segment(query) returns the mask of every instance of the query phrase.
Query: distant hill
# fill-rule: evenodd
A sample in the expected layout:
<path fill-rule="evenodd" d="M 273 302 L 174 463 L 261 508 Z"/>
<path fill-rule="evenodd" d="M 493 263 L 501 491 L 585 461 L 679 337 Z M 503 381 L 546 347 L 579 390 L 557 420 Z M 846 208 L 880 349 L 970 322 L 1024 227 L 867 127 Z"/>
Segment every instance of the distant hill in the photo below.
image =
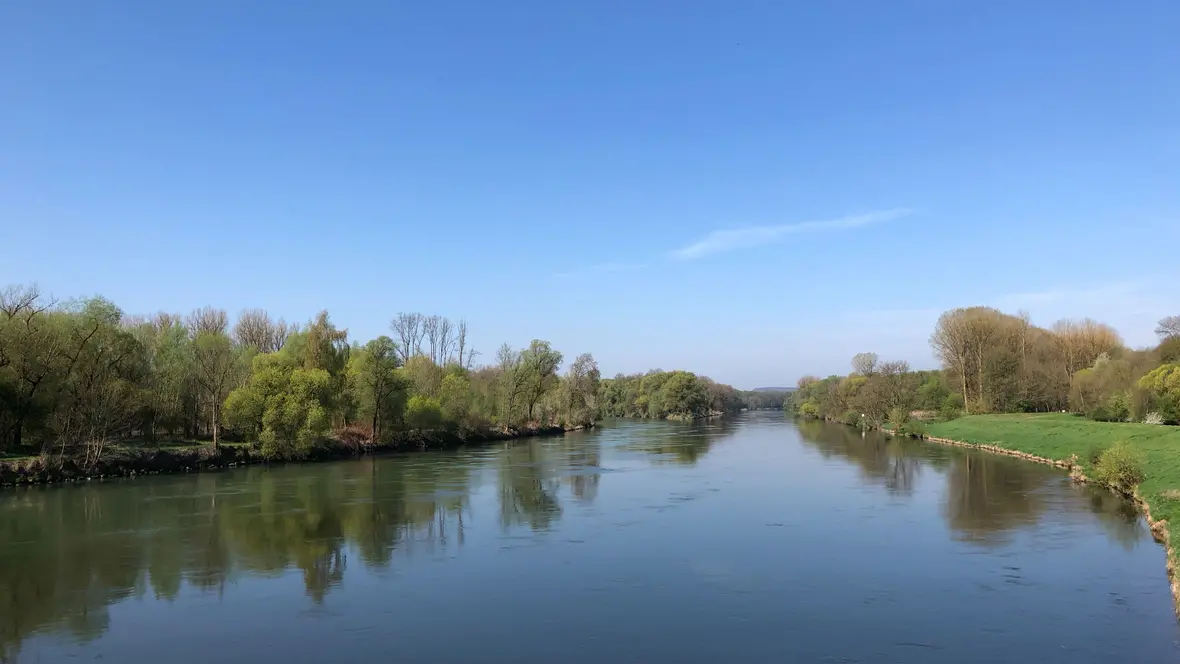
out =
<path fill-rule="evenodd" d="M 754 392 L 791 392 L 796 390 L 796 387 L 759 387 L 752 390 Z"/>

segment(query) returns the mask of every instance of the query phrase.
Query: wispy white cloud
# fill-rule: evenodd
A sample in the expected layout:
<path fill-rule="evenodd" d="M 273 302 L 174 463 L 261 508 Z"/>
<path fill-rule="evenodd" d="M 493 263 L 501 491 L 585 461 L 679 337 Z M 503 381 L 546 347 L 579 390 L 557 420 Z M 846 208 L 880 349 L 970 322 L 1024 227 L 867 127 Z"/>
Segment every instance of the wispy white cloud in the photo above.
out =
<path fill-rule="evenodd" d="M 872 212 L 829 220 L 809 221 L 791 224 L 752 227 L 714 231 L 700 240 L 671 252 L 672 257 L 682 260 L 698 259 L 710 255 L 738 249 L 755 247 L 775 242 L 787 235 L 802 233 L 856 228 L 898 219 L 911 214 L 912 210 L 905 208 L 899 208 Z"/>

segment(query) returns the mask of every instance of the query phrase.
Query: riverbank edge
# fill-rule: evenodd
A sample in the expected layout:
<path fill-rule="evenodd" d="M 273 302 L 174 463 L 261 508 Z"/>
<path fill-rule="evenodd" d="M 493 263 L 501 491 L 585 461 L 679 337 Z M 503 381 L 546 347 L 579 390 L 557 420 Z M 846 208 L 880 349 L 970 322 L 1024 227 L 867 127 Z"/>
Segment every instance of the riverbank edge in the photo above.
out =
<path fill-rule="evenodd" d="M 968 448 L 1017 458 L 1032 462 L 1055 466 L 1069 471 L 1070 477 L 1075 482 L 1091 484 L 1102 487 L 1135 503 L 1144 515 L 1154 539 L 1165 547 L 1166 571 L 1173 599 L 1173 609 L 1180 620 L 1180 581 L 1176 573 L 1178 562 L 1176 551 L 1172 544 L 1169 524 L 1167 520 L 1155 519 L 1152 515 L 1150 503 L 1136 490 L 1130 493 L 1123 491 L 1112 485 L 1086 476 L 1076 454 L 1065 460 L 1043 457 L 1000 445 L 998 441 L 986 444 L 967 442 L 927 435 L 911 436 L 927 442 L 944 445 Z M 892 436 L 907 436 L 888 429 L 882 429 L 883 433 Z"/>
<path fill-rule="evenodd" d="M 158 448 L 111 454 L 88 466 L 81 465 L 75 458 L 35 457 L 0 462 L 0 488 L 80 482 L 113 478 L 197 472 L 213 472 L 239 466 L 333 461 L 434 450 L 444 450 L 531 438 L 560 436 L 570 432 L 591 428 L 592 424 L 576 426 L 531 426 L 518 428 L 473 430 L 460 432 L 446 431 L 407 431 L 391 442 L 375 444 L 351 444 L 334 440 L 330 445 L 318 447 L 305 459 L 290 461 L 264 458 L 254 446 L 224 445 L 215 450 L 211 447 L 178 449 Z"/>

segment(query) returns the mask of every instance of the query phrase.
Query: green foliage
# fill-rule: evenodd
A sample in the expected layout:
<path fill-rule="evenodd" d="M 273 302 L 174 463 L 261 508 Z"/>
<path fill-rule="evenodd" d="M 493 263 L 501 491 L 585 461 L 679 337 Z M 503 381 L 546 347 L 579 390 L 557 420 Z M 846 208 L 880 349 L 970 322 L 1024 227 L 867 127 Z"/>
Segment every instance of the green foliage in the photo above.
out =
<path fill-rule="evenodd" d="M 349 358 L 348 375 L 355 414 L 360 421 L 368 423 L 372 440 L 386 440 L 397 424 L 401 423 L 410 385 L 398 369 L 400 361 L 396 345 L 390 337 L 382 336 L 352 350 Z"/>
<path fill-rule="evenodd" d="M 411 387 L 413 393 L 437 397 L 446 371 L 437 365 L 429 358 L 423 355 L 416 355 L 406 361 L 402 371 L 403 378 Z"/>
<path fill-rule="evenodd" d="M 899 431 L 903 427 L 911 420 L 911 415 L 908 409 L 899 406 L 891 409 L 888 416 L 888 422 L 892 428 Z"/>
<path fill-rule="evenodd" d="M 324 440 L 346 432 L 348 441 L 395 441 L 405 429 L 538 425 L 588 425 L 603 413 L 635 415 L 640 408 L 657 416 L 694 416 L 739 410 L 743 401 L 733 388 L 682 372 L 652 377 L 639 395 L 637 386 L 604 382 L 592 355 L 582 353 L 562 376 L 562 354 L 544 340 L 534 340 L 520 352 L 504 345 L 494 366 L 471 367 L 476 352 L 468 346 L 466 322 L 455 325 L 443 317 L 399 313 L 392 326 L 403 346 L 386 336 L 350 345 L 347 331 L 336 327 L 325 310 L 301 327 L 273 320 L 261 309 L 245 309 L 232 327 L 226 312 L 207 306 L 185 316 L 162 313 L 150 318 L 127 319 L 115 305 L 100 298 L 59 303 L 45 300 L 34 288 L 0 288 L 0 454 L 11 456 L 54 452 L 71 453 L 87 445 L 86 458 L 98 458 L 105 443 L 133 438 L 151 443 L 161 438 L 204 439 L 219 444 L 223 430 L 244 441 L 256 442 L 272 458 L 301 458 Z"/>
<path fill-rule="evenodd" d="M 815 418 L 819 419 L 822 415 L 818 401 L 813 398 L 809 398 L 798 406 L 798 414 L 805 417 Z"/>
<path fill-rule="evenodd" d="M 528 348 L 520 352 L 518 363 L 519 378 L 528 421 L 533 421 L 536 414 L 536 406 L 547 392 L 551 391 L 558 382 L 558 370 L 563 358 L 561 353 L 553 349 L 548 341 L 534 339 Z"/>
<path fill-rule="evenodd" d="M 604 417 L 632 417 L 662 419 L 694 419 L 716 414 L 738 412 L 746 406 L 741 396 L 734 388 L 686 371 L 665 371 L 656 370 L 637 375 L 621 375 L 601 381 L 597 397 L 599 414 Z"/>
<path fill-rule="evenodd" d="M 899 434 L 917 437 L 924 437 L 929 433 L 925 422 L 917 419 L 910 419 L 900 426 L 897 430 Z"/>
<path fill-rule="evenodd" d="M 412 428 L 426 430 L 435 429 L 441 426 L 443 422 L 442 406 L 437 398 L 416 394 L 409 399 L 406 408 L 406 422 Z"/>
<path fill-rule="evenodd" d="M 1171 364 L 1180 363 L 1180 336 L 1170 337 L 1162 341 L 1156 349 L 1155 353 L 1159 362 L 1163 364 Z"/>
<path fill-rule="evenodd" d="M 916 407 L 921 410 L 928 411 L 940 411 L 945 407 L 947 399 L 953 396 L 959 396 L 960 405 L 956 408 L 961 409 L 961 396 L 952 394 L 949 390 L 941 376 L 940 372 L 928 372 L 928 377 L 918 386 Z"/>
<path fill-rule="evenodd" d="M 1094 472 L 1097 479 L 1125 492 L 1129 492 L 1144 481 L 1146 458 L 1141 450 L 1125 441 L 1120 441 L 1100 453 L 1094 467 Z"/>
<path fill-rule="evenodd" d="M 443 418 L 449 422 L 461 424 L 467 420 L 471 406 L 471 400 L 470 382 L 466 376 L 461 373 L 456 372 L 445 375 L 440 384 L 438 400 Z"/>
<path fill-rule="evenodd" d="M 753 390 L 751 391 L 740 391 L 737 396 L 749 410 L 783 410 L 790 407 L 791 391 L 767 390 Z"/>
<path fill-rule="evenodd" d="M 863 418 L 862 414 L 854 410 L 848 410 L 839 419 L 840 422 L 846 425 L 853 426 L 862 426 Z"/>
<path fill-rule="evenodd" d="M 569 368 L 562 383 L 562 407 L 561 418 L 567 425 L 582 426 L 592 423 L 595 419 L 601 385 L 600 371 L 594 358 L 589 354 L 582 354 L 576 358 Z"/>
<path fill-rule="evenodd" d="M 263 454 L 270 458 L 283 459 L 305 458 L 330 431 L 334 384 L 332 376 L 324 369 L 303 367 L 295 364 L 291 357 L 280 354 L 263 354 L 255 357 L 251 375 L 245 385 L 231 392 L 225 403 L 226 420 L 246 438 L 258 440 Z"/>
<path fill-rule="evenodd" d="M 1111 446 L 1101 443 L 1091 443 L 1088 448 L 1087 452 L 1083 458 L 1088 462 L 1091 467 L 1096 466 L 1098 463 L 1102 455 Z"/>
<path fill-rule="evenodd" d="M 955 393 L 946 395 L 939 408 L 939 415 L 942 420 L 946 421 L 953 420 L 963 415 L 964 403 L 962 395 Z"/>
<path fill-rule="evenodd" d="M 1171 423 L 1180 422 L 1180 364 L 1165 364 L 1155 369 L 1143 376 L 1138 383 L 1139 387 L 1147 391 L 1151 396 L 1148 410 L 1158 413 L 1163 421 Z"/>

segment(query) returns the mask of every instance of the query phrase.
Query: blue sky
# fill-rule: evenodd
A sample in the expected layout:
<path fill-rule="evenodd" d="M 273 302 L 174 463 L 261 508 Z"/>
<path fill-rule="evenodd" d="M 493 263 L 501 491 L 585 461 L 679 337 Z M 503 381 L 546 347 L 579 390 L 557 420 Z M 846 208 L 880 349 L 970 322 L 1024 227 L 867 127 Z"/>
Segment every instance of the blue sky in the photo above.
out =
<path fill-rule="evenodd" d="M 865 350 L 929 367 L 928 335 L 940 310 L 979 303 L 1028 311 L 1043 325 L 1065 316 L 1091 316 L 1114 324 L 1133 345 L 1150 343 L 1155 319 L 1180 310 L 1180 2 L 656 2 L 62 2 L 43 0 L 0 5 L 0 283 L 36 283 L 58 296 L 106 294 L 130 313 L 258 306 L 299 321 L 324 308 L 357 338 L 381 335 L 397 310 L 466 316 L 486 360 L 500 343 L 546 338 L 569 355 L 591 350 L 605 372 L 687 368 L 742 387 L 793 382 L 800 374 L 843 372 L 852 353 Z"/>

